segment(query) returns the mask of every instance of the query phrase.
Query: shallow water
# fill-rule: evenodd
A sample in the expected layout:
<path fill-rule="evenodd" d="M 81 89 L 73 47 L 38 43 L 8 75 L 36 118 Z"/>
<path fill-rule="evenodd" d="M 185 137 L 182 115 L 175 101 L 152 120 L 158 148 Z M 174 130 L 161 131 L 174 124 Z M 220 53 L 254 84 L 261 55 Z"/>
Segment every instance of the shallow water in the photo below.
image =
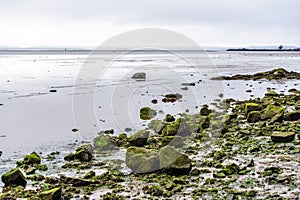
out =
<path fill-rule="evenodd" d="M 112 61 L 113 53 L 108 53 L 98 58 L 103 59 L 111 64 L 100 79 L 82 83 L 78 80 L 78 74 L 84 63 L 92 63 L 96 66 L 99 60 L 95 59 L 89 59 L 88 53 L 68 54 L 42 54 L 36 53 L 0 54 L 0 80 L 1 84 L 0 93 L 0 111 L 0 148 L 3 152 L 0 167 L 0 174 L 11 167 L 17 159 L 32 151 L 47 153 L 54 151 L 68 152 L 74 150 L 74 145 L 78 144 L 83 140 L 89 140 L 103 129 L 114 129 L 116 134 L 123 132 L 126 127 L 133 128 L 130 133 L 143 127 L 148 123 L 139 119 L 139 108 L 146 106 L 150 106 L 160 112 L 156 118 L 161 118 L 168 113 L 175 115 L 184 112 L 197 113 L 201 105 L 210 103 L 216 99 L 220 99 L 219 94 L 224 94 L 223 98 L 247 99 L 251 97 L 262 97 L 268 87 L 273 88 L 279 92 L 287 92 L 286 88 L 299 88 L 298 81 L 274 81 L 270 82 L 248 81 L 211 81 L 210 78 L 215 76 L 266 71 L 279 67 L 300 72 L 300 53 L 250 52 L 212 52 L 208 53 L 184 52 L 173 54 L 152 53 L 146 52 L 120 56 Z M 73 106 L 74 98 L 85 99 L 88 95 L 93 97 L 93 116 L 86 116 L 85 110 L 88 106 L 84 104 L 78 108 Z M 183 100 L 173 103 L 163 103 L 161 100 L 166 93 L 178 93 L 183 94 Z M 146 72 L 147 77 L 145 81 L 138 82 L 130 78 L 135 72 Z M 182 90 L 182 83 L 195 83 L 195 86 L 187 86 L 188 90 Z M 151 99 L 158 99 L 158 104 L 152 104 Z M 77 127 L 79 131 L 75 133 L 70 130 Z M 74 119 L 75 114 L 83 117 Z M 88 121 L 89 117 L 96 121 Z M 249 88 L 253 92 L 246 92 Z M 49 92 L 53 89 L 58 92 Z"/>

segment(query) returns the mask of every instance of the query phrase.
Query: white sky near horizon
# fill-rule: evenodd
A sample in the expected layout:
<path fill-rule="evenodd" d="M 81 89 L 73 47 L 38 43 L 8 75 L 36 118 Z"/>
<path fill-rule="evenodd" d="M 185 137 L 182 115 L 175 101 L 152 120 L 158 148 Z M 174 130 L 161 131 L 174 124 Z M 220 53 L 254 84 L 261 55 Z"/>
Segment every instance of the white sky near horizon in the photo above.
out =
<path fill-rule="evenodd" d="M 300 0 L 294 0 L 171 0 L 111 0 L 107 1 L 99 0 L 14 0 L 0 0 L 0 46 L 27 47 L 37 46 L 42 47 L 95 47 L 110 38 L 125 31 L 141 28 L 164 28 L 184 34 L 203 46 L 240 47 L 258 45 L 287 45 L 300 46 Z"/>

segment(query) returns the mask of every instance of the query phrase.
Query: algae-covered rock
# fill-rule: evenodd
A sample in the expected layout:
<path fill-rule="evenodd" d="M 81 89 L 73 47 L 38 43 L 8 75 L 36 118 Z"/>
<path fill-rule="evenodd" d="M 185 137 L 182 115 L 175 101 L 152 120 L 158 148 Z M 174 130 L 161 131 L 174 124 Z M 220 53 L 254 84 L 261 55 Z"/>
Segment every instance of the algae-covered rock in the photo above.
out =
<path fill-rule="evenodd" d="M 35 152 L 32 152 L 32 153 L 25 156 L 23 160 L 24 164 L 28 165 L 39 164 L 41 163 L 41 159 L 39 155 Z"/>
<path fill-rule="evenodd" d="M 207 128 L 209 128 L 210 124 L 210 120 L 208 116 L 202 116 L 199 121 L 199 130 L 201 131 Z"/>
<path fill-rule="evenodd" d="M 284 120 L 289 121 L 296 121 L 300 119 L 300 111 L 293 111 L 295 112 L 291 112 L 285 113 Z"/>
<path fill-rule="evenodd" d="M 115 147 L 110 140 L 110 138 L 109 137 L 105 135 L 100 133 L 93 141 L 94 141 L 94 149 L 98 151 L 100 151 L 111 150 L 115 148 Z"/>
<path fill-rule="evenodd" d="M 174 148 L 169 146 L 165 146 L 160 150 L 159 155 L 160 168 L 165 172 L 169 174 L 175 175 L 182 174 L 188 174 L 191 170 L 192 164 L 191 166 L 191 161 L 187 155 L 181 153 Z"/>
<path fill-rule="evenodd" d="M 174 116 L 173 116 L 169 114 L 166 115 L 164 120 L 167 122 L 171 122 L 175 121 L 175 120 Z"/>
<path fill-rule="evenodd" d="M 271 90 L 266 93 L 265 94 L 266 97 L 274 97 L 279 96 L 279 94 L 272 90 Z"/>
<path fill-rule="evenodd" d="M 131 78 L 134 79 L 141 80 L 145 80 L 146 78 L 146 73 L 142 72 L 138 72 L 134 74 L 133 74 Z"/>
<path fill-rule="evenodd" d="M 26 186 L 27 182 L 24 176 L 20 170 L 18 169 L 20 168 L 15 168 L 10 171 L 2 175 L 1 179 L 5 186 Z"/>
<path fill-rule="evenodd" d="M 248 114 L 247 118 L 247 122 L 252 123 L 258 122 L 261 118 L 261 115 L 259 111 L 252 111 Z"/>
<path fill-rule="evenodd" d="M 131 169 L 133 173 L 149 173 L 155 171 L 157 171 L 159 168 L 159 164 L 158 153 L 154 151 L 148 150 L 144 148 L 136 147 L 129 147 L 127 150 L 126 154 L 126 158 L 125 162 L 127 166 Z"/>
<path fill-rule="evenodd" d="M 172 103 L 178 100 L 182 99 L 182 95 L 178 93 L 174 94 L 166 94 L 162 100 L 164 103 Z"/>
<path fill-rule="evenodd" d="M 82 146 L 76 149 L 76 151 L 74 155 L 74 158 L 77 160 L 85 162 L 91 161 L 93 156 L 92 154 L 92 150 L 91 149 L 88 145 L 83 145 L 85 146 Z"/>
<path fill-rule="evenodd" d="M 276 122 L 282 122 L 284 118 L 284 110 L 282 110 L 282 111 L 278 113 L 274 116 L 272 117 L 269 123 L 270 124 L 272 124 Z"/>
<path fill-rule="evenodd" d="M 260 105 L 256 103 L 246 103 L 245 106 L 245 112 L 247 116 L 251 111 L 261 111 L 262 109 Z"/>
<path fill-rule="evenodd" d="M 274 132 L 271 136 L 271 140 L 276 143 L 283 143 L 292 142 L 295 138 L 295 132 Z"/>
<path fill-rule="evenodd" d="M 180 118 L 176 120 L 176 121 L 166 125 L 162 131 L 162 136 L 176 136 L 174 135 L 184 136 L 182 137 L 190 135 L 192 132 L 192 131 L 191 127 L 187 124 L 185 119 Z"/>
<path fill-rule="evenodd" d="M 44 200 L 60 200 L 61 198 L 61 193 L 62 191 L 60 187 L 56 188 L 50 190 L 44 191 L 40 193 L 40 198 Z"/>
<path fill-rule="evenodd" d="M 263 109 L 261 117 L 262 120 L 270 119 L 276 115 L 277 114 L 282 112 L 283 110 L 284 112 L 284 108 L 280 107 L 281 106 L 277 106 L 270 104 L 264 109 Z"/>
<path fill-rule="evenodd" d="M 157 115 L 157 112 L 149 107 L 144 107 L 140 109 L 140 118 L 144 120 L 149 120 L 153 118 Z"/>
<path fill-rule="evenodd" d="M 147 144 L 147 140 L 149 136 L 150 132 L 148 130 L 144 129 L 142 130 L 141 130 L 135 133 L 128 138 L 128 143 L 129 141 L 130 146 L 136 146 L 141 147 Z"/>
<path fill-rule="evenodd" d="M 151 120 L 149 124 L 148 123 L 148 128 L 152 130 L 156 133 L 161 134 L 164 127 L 165 127 L 165 123 L 161 120 Z"/>
<path fill-rule="evenodd" d="M 211 112 L 212 114 L 212 109 L 211 111 L 208 107 L 208 105 L 204 105 L 200 110 L 200 115 L 204 116 L 208 116 Z"/>

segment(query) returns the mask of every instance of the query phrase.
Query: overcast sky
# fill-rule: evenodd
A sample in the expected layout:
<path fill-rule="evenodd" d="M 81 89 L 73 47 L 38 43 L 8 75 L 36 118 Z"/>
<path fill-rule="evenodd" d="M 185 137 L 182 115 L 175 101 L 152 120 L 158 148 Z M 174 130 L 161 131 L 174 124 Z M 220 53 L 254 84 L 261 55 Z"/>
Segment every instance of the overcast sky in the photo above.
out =
<path fill-rule="evenodd" d="M 0 46 L 15 46 L 28 47 L 32 46 L 87 47 L 95 47 L 111 37 L 120 33 L 138 28 L 164 28 L 179 32 L 189 37 L 204 46 L 225 46 L 278 45 L 293 45 L 300 46 L 300 0 L 294 0 L 105 0 L 0 0 Z"/>

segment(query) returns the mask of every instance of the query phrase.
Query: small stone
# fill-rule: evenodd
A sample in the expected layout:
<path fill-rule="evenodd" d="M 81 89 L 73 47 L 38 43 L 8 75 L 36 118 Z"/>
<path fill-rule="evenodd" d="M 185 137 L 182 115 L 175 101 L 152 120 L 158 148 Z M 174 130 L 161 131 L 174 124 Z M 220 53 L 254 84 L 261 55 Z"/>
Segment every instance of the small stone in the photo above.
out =
<path fill-rule="evenodd" d="M 283 143 L 292 142 L 295 138 L 295 133 L 293 132 L 274 132 L 271 136 L 271 140 L 276 143 Z"/>
<path fill-rule="evenodd" d="M 157 115 L 157 112 L 153 109 L 152 109 L 149 107 L 144 107 L 140 109 L 140 118 L 144 120 L 149 120 L 153 118 Z"/>
<path fill-rule="evenodd" d="M 247 121 L 247 122 L 252 123 L 258 122 L 261 118 L 261 115 L 259 111 L 252 111 L 248 114 Z"/>
<path fill-rule="evenodd" d="M 296 121 L 300 119 L 300 111 L 296 111 L 294 112 L 290 112 L 285 114 L 284 116 L 284 120 L 289 121 Z"/>
<path fill-rule="evenodd" d="M 142 72 L 138 72 L 138 73 L 133 74 L 131 78 L 134 79 L 138 79 L 145 80 L 146 78 L 146 73 Z"/>
<path fill-rule="evenodd" d="M 93 156 L 92 157 L 92 153 L 90 149 L 85 145 L 83 146 L 82 146 L 76 149 L 76 151 L 74 155 L 74 158 L 81 161 L 86 162 L 91 161 Z"/>
<path fill-rule="evenodd" d="M 40 193 L 40 198 L 44 200 L 57 200 L 61 199 L 61 188 L 56 188 L 46 191 Z"/>

